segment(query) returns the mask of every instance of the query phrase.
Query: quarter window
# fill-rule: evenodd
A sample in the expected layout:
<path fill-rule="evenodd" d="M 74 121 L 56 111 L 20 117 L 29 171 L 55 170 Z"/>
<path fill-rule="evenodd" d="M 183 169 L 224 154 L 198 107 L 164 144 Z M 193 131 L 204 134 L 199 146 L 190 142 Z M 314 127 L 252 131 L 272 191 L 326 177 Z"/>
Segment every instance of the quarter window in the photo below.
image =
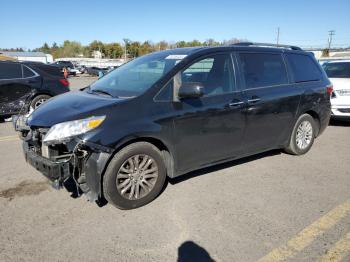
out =
<path fill-rule="evenodd" d="M 298 83 L 299 82 L 317 81 L 321 79 L 322 79 L 322 74 L 320 70 L 318 65 L 316 63 L 310 56 L 301 54 L 294 54 L 288 53 L 290 54 L 286 54 L 287 59 L 293 74 L 294 82 Z"/>
<path fill-rule="evenodd" d="M 27 67 L 26 66 L 22 66 L 23 72 L 23 76 L 24 78 L 33 77 L 35 75 L 32 70 L 31 70 Z"/>
<path fill-rule="evenodd" d="M 11 79 L 22 78 L 22 73 L 21 64 L 13 63 L 0 63 L 0 79 Z"/>
<path fill-rule="evenodd" d="M 260 87 L 280 85 L 288 83 L 288 79 L 286 69 L 281 54 L 244 53 L 240 53 L 239 58 L 243 75 L 245 82 L 246 88 L 248 89 Z"/>

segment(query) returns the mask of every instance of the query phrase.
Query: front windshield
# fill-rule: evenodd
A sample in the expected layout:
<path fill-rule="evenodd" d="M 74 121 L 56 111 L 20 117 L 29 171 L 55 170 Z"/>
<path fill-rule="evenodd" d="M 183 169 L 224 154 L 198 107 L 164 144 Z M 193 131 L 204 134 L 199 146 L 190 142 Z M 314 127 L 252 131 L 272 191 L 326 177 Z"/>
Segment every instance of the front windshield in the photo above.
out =
<path fill-rule="evenodd" d="M 138 58 L 129 62 L 114 70 L 97 81 L 90 86 L 90 92 L 102 92 L 107 93 L 114 97 L 132 97 L 137 96 L 144 92 L 148 89 L 167 73 L 182 59 L 187 55 L 173 55 L 168 52 L 158 52 Z"/>

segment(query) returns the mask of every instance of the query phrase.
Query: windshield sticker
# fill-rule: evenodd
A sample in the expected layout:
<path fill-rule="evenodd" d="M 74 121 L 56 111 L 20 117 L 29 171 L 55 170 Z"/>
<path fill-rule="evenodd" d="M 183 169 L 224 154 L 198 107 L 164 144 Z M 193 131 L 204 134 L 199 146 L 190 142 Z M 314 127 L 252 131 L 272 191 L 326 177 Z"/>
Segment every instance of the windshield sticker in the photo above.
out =
<path fill-rule="evenodd" d="M 164 59 L 168 59 L 179 60 L 184 59 L 187 55 L 170 55 L 168 56 Z"/>

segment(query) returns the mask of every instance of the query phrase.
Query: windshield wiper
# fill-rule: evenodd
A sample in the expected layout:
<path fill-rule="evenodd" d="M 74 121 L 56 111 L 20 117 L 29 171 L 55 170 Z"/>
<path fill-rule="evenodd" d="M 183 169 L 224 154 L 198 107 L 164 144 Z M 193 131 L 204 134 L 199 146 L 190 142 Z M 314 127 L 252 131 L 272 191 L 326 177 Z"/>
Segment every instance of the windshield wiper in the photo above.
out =
<path fill-rule="evenodd" d="M 93 93 L 97 93 L 105 95 L 112 97 L 114 96 L 108 92 L 104 90 L 96 89 L 91 89 L 90 87 L 90 92 Z"/>

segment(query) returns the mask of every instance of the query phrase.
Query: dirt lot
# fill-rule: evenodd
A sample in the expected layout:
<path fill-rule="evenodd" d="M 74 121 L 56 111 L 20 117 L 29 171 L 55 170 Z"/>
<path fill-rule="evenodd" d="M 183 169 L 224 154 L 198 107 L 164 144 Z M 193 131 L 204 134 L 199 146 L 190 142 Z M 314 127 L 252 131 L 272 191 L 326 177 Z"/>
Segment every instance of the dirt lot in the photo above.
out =
<path fill-rule="evenodd" d="M 9 123 L 0 123 L 0 261 L 208 261 L 212 259 L 216 261 L 276 261 L 280 260 L 295 261 L 339 261 L 350 261 L 350 123 L 335 122 L 316 141 L 311 151 L 304 156 L 296 157 L 275 151 L 188 174 L 180 180 L 171 181 L 164 192 L 152 203 L 136 210 L 122 211 L 108 205 L 101 207 L 87 201 L 85 197 L 75 198 L 66 190 L 55 191 L 40 174 L 25 163 L 21 150 L 21 143 Z M 72 90 L 90 83 L 94 78 L 79 77 L 71 80 Z"/>

